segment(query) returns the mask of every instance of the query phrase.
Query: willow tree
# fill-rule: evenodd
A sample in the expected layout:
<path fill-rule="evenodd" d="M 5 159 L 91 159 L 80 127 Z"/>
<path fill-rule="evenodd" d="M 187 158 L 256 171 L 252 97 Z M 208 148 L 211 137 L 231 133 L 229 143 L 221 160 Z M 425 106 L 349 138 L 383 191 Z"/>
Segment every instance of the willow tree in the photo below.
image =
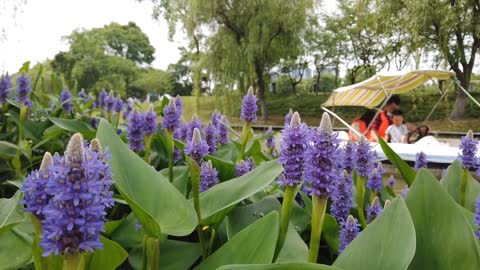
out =
<path fill-rule="evenodd" d="M 461 85 L 464 89 L 468 89 L 475 61 L 476 55 L 480 46 L 480 1 L 475 0 L 377 0 L 377 4 L 382 14 L 385 14 L 385 19 L 390 18 L 391 22 L 399 25 L 410 33 L 415 46 L 422 48 L 428 47 L 439 51 L 452 70 L 454 71 Z M 451 118 L 459 118 L 464 115 L 465 109 L 466 96 L 463 91 L 458 91 L 453 110 L 451 114 Z"/>
<path fill-rule="evenodd" d="M 219 0 L 154 0 L 156 14 L 164 17 L 169 23 L 172 31 L 180 24 L 192 42 L 198 39 L 198 31 L 204 33 L 203 45 L 205 46 L 205 58 L 215 58 L 211 61 L 205 59 L 205 63 L 212 62 L 217 63 L 218 69 L 211 70 L 227 73 L 221 76 L 232 78 L 234 73 L 240 87 L 242 89 L 242 81 L 246 79 L 248 84 L 256 84 L 257 94 L 260 100 L 261 110 L 263 118 L 267 119 L 266 95 L 265 91 L 268 78 L 268 71 L 282 59 L 299 53 L 300 37 L 305 26 L 307 14 L 313 10 L 314 0 L 303 0 L 283 1 L 233 0 L 229 1 Z M 213 53 L 220 50 L 222 55 Z"/>

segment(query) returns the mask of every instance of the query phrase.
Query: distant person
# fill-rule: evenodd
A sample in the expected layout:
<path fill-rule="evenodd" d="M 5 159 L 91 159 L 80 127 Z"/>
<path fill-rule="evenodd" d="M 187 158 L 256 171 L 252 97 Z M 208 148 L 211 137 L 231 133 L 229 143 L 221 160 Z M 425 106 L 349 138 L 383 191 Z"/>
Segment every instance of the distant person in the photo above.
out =
<path fill-rule="evenodd" d="M 392 113 L 395 111 L 400 109 L 400 97 L 397 95 L 392 95 L 385 105 L 383 109 L 375 119 L 374 119 L 370 129 L 369 140 L 373 142 L 378 142 L 377 135 L 385 139 L 385 133 L 387 129 L 392 123 Z"/>
<path fill-rule="evenodd" d="M 351 125 L 357 132 L 364 135 L 368 138 L 368 133 L 367 129 L 370 123 L 375 115 L 375 110 L 371 109 L 367 109 L 363 114 L 363 115 L 359 117 L 354 119 Z M 348 132 L 350 140 L 355 142 L 360 140 L 360 136 L 356 133 L 351 130 L 348 131 Z"/>
<path fill-rule="evenodd" d="M 391 125 L 386 129 L 385 134 L 386 134 L 385 139 L 387 142 L 396 143 L 407 143 L 408 130 L 406 125 L 404 123 L 404 118 L 403 114 L 401 110 L 396 110 L 392 112 L 392 125 Z"/>

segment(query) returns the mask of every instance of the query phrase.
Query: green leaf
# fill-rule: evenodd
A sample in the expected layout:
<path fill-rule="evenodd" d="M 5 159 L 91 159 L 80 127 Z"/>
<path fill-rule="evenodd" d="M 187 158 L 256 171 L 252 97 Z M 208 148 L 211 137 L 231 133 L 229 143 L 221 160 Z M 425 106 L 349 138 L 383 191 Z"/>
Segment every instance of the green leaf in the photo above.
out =
<path fill-rule="evenodd" d="M 61 118 L 49 117 L 49 120 L 56 126 L 64 130 L 69 131 L 74 133 L 79 132 L 83 134 L 87 139 L 91 139 L 95 137 L 95 131 L 86 123 L 77 120 L 67 119 Z"/>
<path fill-rule="evenodd" d="M 199 265 L 195 270 L 207 270 L 216 269 L 221 266 L 231 264 L 245 264 L 270 263 L 272 260 L 278 235 L 278 221 L 279 217 L 277 212 L 272 212 L 249 226 L 237 234 L 229 241 Z"/>
<path fill-rule="evenodd" d="M 26 220 L 25 219 L 24 213 L 17 197 L 13 196 L 12 198 L 6 199 L 0 199 L 0 234 L 14 226 Z"/>
<path fill-rule="evenodd" d="M 477 269 L 480 264 L 480 259 L 479 244 L 475 237 L 474 232 L 469 223 L 460 209 L 452 198 L 442 187 L 438 180 L 425 169 L 421 169 L 418 173 L 414 183 L 408 192 L 405 199 L 415 226 L 417 241 L 415 257 L 413 259 L 408 270 L 432 269 L 440 270 L 455 269 L 461 270 L 466 269 Z M 398 223 L 394 228 L 399 228 Z"/>
<path fill-rule="evenodd" d="M 29 138 L 35 141 L 35 142 L 40 141 L 43 133 L 46 127 L 45 124 L 43 124 L 39 122 L 35 122 L 25 118 L 24 123 L 24 134 L 25 138 Z M 17 126 L 20 125 L 20 115 L 16 112 L 12 110 L 9 110 L 8 115 Z"/>
<path fill-rule="evenodd" d="M 161 238 L 161 233 L 179 236 L 189 235 L 195 228 L 197 224 L 197 217 L 193 207 L 177 189 L 163 176 L 128 148 L 128 147 L 118 136 L 111 126 L 106 120 L 102 119 L 98 129 L 97 136 L 103 145 L 109 147 L 112 156 L 111 165 L 116 187 L 132 209 L 147 234 L 153 237 Z"/>
<path fill-rule="evenodd" d="M 278 264 L 262 264 L 264 265 L 259 264 L 253 265 L 254 264 L 248 265 L 232 265 L 222 266 L 216 270 L 342 270 L 336 267 L 325 265 L 305 263 L 280 263 Z"/>
<path fill-rule="evenodd" d="M 328 245 L 333 252 L 333 253 L 337 253 L 338 252 L 339 244 L 339 235 L 340 227 L 335 218 L 329 214 L 325 214 L 324 222 L 322 230 L 322 236 L 326 241 Z"/>
<path fill-rule="evenodd" d="M 222 160 L 224 160 L 234 162 L 236 159 L 239 153 L 239 151 L 236 145 L 232 142 L 228 142 L 227 144 L 219 146 L 215 154 L 216 157 Z"/>
<path fill-rule="evenodd" d="M 96 249 L 91 258 L 89 265 L 87 269 L 93 270 L 98 269 L 106 270 L 111 269 L 113 270 L 118 268 L 126 259 L 128 257 L 128 253 L 117 243 L 105 237 L 101 237 L 101 241 L 103 244 L 103 249 Z"/>
<path fill-rule="evenodd" d="M 18 146 L 14 144 L 7 141 L 0 141 L 0 159 L 7 160 L 9 160 L 15 158 L 17 152 Z"/>
<path fill-rule="evenodd" d="M 201 253 L 200 245 L 196 243 L 185 242 L 172 240 L 168 240 L 160 243 L 160 265 L 159 269 L 164 270 L 182 270 L 187 269 L 200 257 Z"/>
<path fill-rule="evenodd" d="M 30 61 L 25 61 L 27 62 L 24 62 L 22 66 L 19 70 L 19 73 L 26 73 L 28 72 L 30 68 L 29 69 L 30 65 Z"/>
<path fill-rule="evenodd" d="M 346 270 L 382 270 L 386 269 L 391 270 L 405 270 L 410 263 L 415 253 L 415 229 L 410 215 L 403 199 L 399 198 L 393 201 L 384 209 L 383 213 L 365 228 L 347 247 L 340 255 L 335 262 L 334 265 Z M 428 267 L 422 269 L 437 269 Z"/>
<path fill-rule="evenodd" d="M 173 185 L 185 196 L 187 196 L 187 189 L 189 184 L 188 171 L 188 166 L 176 166 L 174 167 L 173 168 Z M 169 175 L 168 168 L 166 168 L 162 170 L 161 169 L 160 174 L 162 174 L 167 180 Z"/>
<path fill-rule="evenodd" d="M 105 224 L 105 228 L 104 232 L 105 232 L 104 234 L 109 237 L 124 221 L 124 219 L 120 219 L 120 220 L 107 221 Z"/>
<path fill-rule="evenodd" d="M 211 160 L 212 164 L 212 165 L 218 172 L 218 176 L 221 182 L 223 182 L 231 179 L 235 177 L 235 164 L 230 161 L 226 161 L 214 156 L 208 155 L 204 158 L 207 160 Z"/>
<path fill-rule="evenodd" d="M 412 168 L 395 153 L 381 137 L 379 137 L 379 142 L 381 147 L 383 151 L 386 156 L 390 161 L 398 170 L 409 186 L 411 186 L 415 178 L 416 174 L 415 170 Z"/>
<path fill-rule="evenodd" d="M 14 229 L 12 229 L 0 234 L 0 269 L 20 269 L 27 265 L 31 261 L 32 255 L 32 240 L 27 238 L 25 234 L 19 232 Z"/>
<path fill-rule="evenodd" d="M 281 165 L 275 160 L 273 161 L 265 162 L 252 171 L 240 177 L 219 184 L 200 194 L 200 203 L 202 220 L 199 223 L 203 225 L 207 225 L 212 224 L 214 215 L 224 210 L 228 210 L 233 207 L 238 203 L 248 197 L 263 189 L 276 179 L 283 169 Z M 226 215 L 228 213 L 222 213 Z"/>
<path fill-rule="evenodd" d="M 134 213 L 130 213 L 123 221 L 111 234 L 111 239 L 118 243 L 125 248 L 130 248 L 142 246 L 143 237 L 144 235 L 143 230 L 136 230 L 135 225 L 137 220 Z"/>
<path fill-rule="evenodd" d="M 277 263 L 288 262 L 308 262 L 308 247 L 293 226 L 290 224 L 284 244 L 276 260 Z"/>
<path fill-rule="evenodd" d="M 461 191 L 461 185 L 463 174 L 463 169 L 459 160 L 457 160 L 450 165 L 447 172 L 440 182 L 443 187 L 457 203 L 460 203 Z M 480 196 L 480 183 L 474 178 L 469 174 L 468 178 L 468 182 L 465 197 L 465 206 L 469 211 L 475 212 L 475 206 L 476 198 Z"/>

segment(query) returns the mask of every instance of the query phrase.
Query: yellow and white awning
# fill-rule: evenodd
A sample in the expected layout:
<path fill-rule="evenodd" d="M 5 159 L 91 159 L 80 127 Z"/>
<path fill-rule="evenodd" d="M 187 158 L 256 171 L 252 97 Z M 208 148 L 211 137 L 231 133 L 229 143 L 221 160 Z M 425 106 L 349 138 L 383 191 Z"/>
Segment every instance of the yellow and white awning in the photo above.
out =
<path fill-rule="evenodd" d="M 356 84 L 343 87 L 334 90 L 322 107 L 337 106 L 361 106 L 369 108 L 373 108 L 379 105 L 384 100 L 387 95 L 405 93 L 419 86 L 432 79 L 442 80 L 446 80 L 452 77 L 455 77 L 455 73 L 450 71 L 436 70 L 419 70 L 397 75 L 380 75 L 378 74 L 362 82 Z"/>

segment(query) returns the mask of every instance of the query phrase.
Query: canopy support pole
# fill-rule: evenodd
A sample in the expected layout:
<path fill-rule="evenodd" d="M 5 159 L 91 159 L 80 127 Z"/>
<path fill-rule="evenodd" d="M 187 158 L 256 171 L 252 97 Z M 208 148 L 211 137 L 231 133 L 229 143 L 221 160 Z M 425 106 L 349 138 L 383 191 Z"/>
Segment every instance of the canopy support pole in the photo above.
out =
<path fill-rule="evenodd" d="M 456 77 L 455 80 L 456 83 L 459 87 L 473 102 L 479 107 L 480 107 L 480 103 L 473 97 L 470 94 L 467 90 L 462 87 L 458 79 Z"/>
<path fill-rule="evenodd" d="M 442 101 L 445 98 L 449 88 L 452 86 L 453 82 L 451 82 L 448 88 L 444 90 L 443 94 L 442 92 L 437 85 L 435 85 L 438 89 L 440 93 L 442 93 L 441 97 L 440 98 L 434 106 L 423 122 L 424 122 L 428 121 L 431 116 L 437 107 Z"/>

